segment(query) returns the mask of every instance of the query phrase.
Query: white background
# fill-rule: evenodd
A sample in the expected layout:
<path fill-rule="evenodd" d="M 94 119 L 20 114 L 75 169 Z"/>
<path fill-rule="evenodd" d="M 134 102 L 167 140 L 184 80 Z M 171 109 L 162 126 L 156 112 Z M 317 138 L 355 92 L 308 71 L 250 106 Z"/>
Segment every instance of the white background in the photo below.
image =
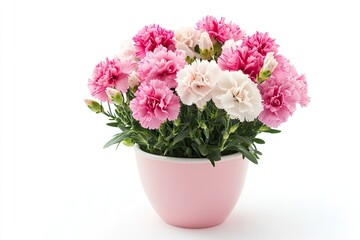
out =
<path fill-rule="evenodd" d="M 359 69 L 360 61 L 359 16 L 355 1 L 216 1 L 114 1 L 108 0 L 90 1 L 0 0 L 0 236 L 0 240 L 21 239 L 250 239 L 360 239 L 359 174 L 360 161 L 359 152 Z M 130 38 L 145 25 L 156 23 L 168 29 L 175 29 L 183 25 L 195 24 L 198 19 L 208 14 L 223 16 L 237 23 L 251 35 L 257 30 L 270 32 L 280 45 L 280 52 L 290 59 L 300 72 L 307 76 L 312 103 L 306 108 L 300 109 L 281 127 L 282 133 L 278 135 L 264 135 L 267 144 L 261 148 L 264 154 L 259 165 L 250 165 L 247 181 L 241 197 L 234 211 L 223 225 L 211 229 L 191 230 L 176 228 L 163 223 L 150 206 L 140 185 L 132 148 L 125 147 L 102 149 L 103 144 L 117 132 L 105 125 L 106 119 L 89 111 L 82 101 L 88 96 L 87 81 L 96 63 L 117 53 L 121 41 Z"/>

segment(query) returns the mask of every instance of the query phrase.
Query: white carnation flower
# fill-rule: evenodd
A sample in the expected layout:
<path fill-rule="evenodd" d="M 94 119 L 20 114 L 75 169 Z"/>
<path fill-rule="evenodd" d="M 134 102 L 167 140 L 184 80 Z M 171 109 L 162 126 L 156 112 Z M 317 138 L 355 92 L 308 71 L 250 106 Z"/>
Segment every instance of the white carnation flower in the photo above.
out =
<path fill-rule="evenodd" d="M 175 31 L 175 38 L 174 36 L 175 41 L 175 45 L 177 50 L 181 50 L 185 52 L 185 55 L 190 57 L 191 58 L 197 57 L 197 58 L 201 57 L 195 51 L 195 47 L 198 43 L 201 35 L 201 32 L 195 29 L 194 27 L 190 26 L 185 26 Z"/>
<path fill-rule="evenodd" d="M 261 95 L 255 83 L 251 81 L 251 79 L 240 71 L 234 72 L 224 71 L 222 77 L 219 81 L 216 88 L 214 89 L 212 98 L 215 104 L 218 108 L 223 109 L 229 114 L 231 118 L 235 119 L 239 119 L 241 121 L 251 121 L 257 118 L 263 109 L 262 104 L 262 100 Z"/>
<path fill-rule="evenodd" d="M 176 42 L 175 45 L 176 45 L 176 49 L 184 52 L 186 56 L 190 56 L 188 57 L 193 58 L 198 55 L 197 54 L 197 53 L 188 46 L 185 44 L 181 42 Z"/>
<path fill-rule="evenodd" d="M 212 91 L 215 87 L 220 77 L 222 72 L 220 68 L 215 61 L 207 62 L 209 61 L 203 61 L 195 60 L 191 65 L 187 65 L 177 73 L 177 77 L 176 80 L 178 84 L 176 90 L 182 102 L 187 105 L 196 104 L 198 108 L 202 108 L 212 97 Z"/>
<path fill-rule="evenodd" d="M 180 42 L 186 45 L 190 48 L 194 48 L 195 46 L 199 41 L 201 32 L 200 32 L 193 27 L 191 26 L 185 26 L 176 31 L 175 32 L 175 40 L 176 42 Z"/>

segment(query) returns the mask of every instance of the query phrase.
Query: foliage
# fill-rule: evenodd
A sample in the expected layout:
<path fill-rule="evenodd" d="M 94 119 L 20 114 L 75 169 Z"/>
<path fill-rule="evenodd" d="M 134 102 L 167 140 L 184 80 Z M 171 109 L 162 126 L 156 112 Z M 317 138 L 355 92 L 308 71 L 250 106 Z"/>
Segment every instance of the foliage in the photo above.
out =
<path fill-rule="evenodd" d="M 129 91 L 123 103 L 118 104 L 114 104 L 115 110 L 108 106 L 110 110 L 101 112 L 109 117 L 110 122 L 106 125 L 113 127 L 118 127 L 122 132 L 114 135 L 112 139 L 106 143 L 104 147 L 108 147 L 112 145 L 118 145 L 122 142 L 128 146 L 138 144 L 142 150 L 153 154 L 176 157 L 193 158 L 208 158 L 215 167 L 215 162 L 220 160 L 222 156 L 238 152 L 242 153 L 244 157 L 257 164 L 261 153 L 257 148 L 256 144 L 264 144 L 265 142 L 256 136 L 261 132 L 278 133 L 279 131 L 268 127 L 258 120 L 247 122 L 240 122 L 236 119 L 231 119 L 225 110 L 217 108 L 212 101 L 208 102 L 205 108 L 200 110 L 194 105 L 189 106 L 182 104 L 180 113 L 178 117 L 175 121 L 167 121 L 161 125 L 159 129 L 150 130 L 142 127 L 137 120 L 134 119 L 128 103 L 134 98 L 133 91 Z"/>

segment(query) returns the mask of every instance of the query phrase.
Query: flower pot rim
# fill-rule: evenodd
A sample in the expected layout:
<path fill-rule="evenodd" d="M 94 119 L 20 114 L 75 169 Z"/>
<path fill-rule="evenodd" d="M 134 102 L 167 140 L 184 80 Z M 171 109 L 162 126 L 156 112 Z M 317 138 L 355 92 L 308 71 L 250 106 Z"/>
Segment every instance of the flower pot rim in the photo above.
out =
<path fill-rule="evenodd" d="M 204 163 L 208 164 L 210 159 L 206 158 L 193 158 L 175 157 L 158 155 L 146 152 L 140 149 L 139 145 L 135 143 L 134 147 L 136 154 L 139 154 L 150 159 L 154 161 L 163 161 L 175 163 L 201 163 L 199 164 Z M 240 159 L 248 161 L 246 160 L 248 159 L 243 158 L 242 154 L 239 152 L 228 155 L 222 156 L 220 161 L 217 162 L 217 163 L 234 160 L 235 159 Z"/>

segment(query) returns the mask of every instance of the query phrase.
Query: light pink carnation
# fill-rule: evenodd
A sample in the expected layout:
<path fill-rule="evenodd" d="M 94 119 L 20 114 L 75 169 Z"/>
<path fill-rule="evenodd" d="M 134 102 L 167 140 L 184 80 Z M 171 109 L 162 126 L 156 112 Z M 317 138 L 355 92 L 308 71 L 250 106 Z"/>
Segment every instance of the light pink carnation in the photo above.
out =
<path fill-rule="evenodd" d="M 141 84 L 135 94 L 135 98 L 130 102 L 130 108 L 133 112 L 133 117 L 137 120 L 139 120 L 142 127 L 152 129 L 158 129 L 163 122 L 167 119 L 171 121 L 176 119 L 179 113 L 180 109 L 180 99 L 171 89 L 166 86 L 165 82 L 158 80 L 152 80 L 149 82 L 145 82 Z"/>
<path fill-rule="evenodd" d="M 278 65 L 275 69 L 270 78 L 260 85 L 259 88 L 262 96 L 264 109 L 259 118 L 260 121 L 271 127 L 277 127 L 284 122 L 286 122 L 289 116 L 291 116 L 296 109 L 296 105 L 298 102 L 301 106 L 305 106 L 309 103 L 309 98 L 307 94 L 307 85 L 304 75 L 300 76 L 295 69 L 286 58 L 277 54 L 276 59 Z"/>
<path fill-rule="evenodd" d="M 146 56 L 142 59 L 138 67 L 138 73 L 142 82 L 147 82 L 153 79 L 163 80 L 169 88 L 176 88 L 177 84 L 175 80 L 177 72 L 184 67 L 186 63 L 185 60 L 185 55 L 183 51 L 175 51 L 175 52 L 168 50 L 165 47 L 159 46 L 152 52 L 147 52 Z"/>
<path fill-rule="evenodd" d="M 97 64 L 93 72 L 93 78 L 89 79 L 88 86 L 91 93 L 94 97 L 102 101 L 107 101 L 109 99 L 106 93 L 106 88 L 114 88 L 121 92 L 126 93 L 128 87 L 128 77 L 130 73 L 134 70 L 136 66 L 136 62 L 132 61 L 130 58 L 124 59 L 120 59 L 116 58 L 111 60 L 107 59 Z"/>
<path fill-rule="evenodd" d="M 274 52 L 275 56 L 278 51 L 278 49 L 279 45 L 275 43 L 275 39 L 270 38 L 267 32 L 265 33 L 256 32 L 254 35 L 246 37 L 243 42 L 241 46 L 246 46 L 250 48 L 250 49 L 254 49 L 262 55 L 265 56 L 269 52 Z"/>
<path fill-rule="evenodd" d="M 256 77 L 259 73 L 264 61 L 264 57 L 260 53 L 245 46 L 240 47 L 232 48 L 227 48 L 223 49 L 222 54 L 218 59 L 218 63 L 222 70 L 236 71 L 240 70 L 244 73 L 248 75 L 256 83 Z"/>
<path fill-rule="evenodd" d="M 245 34 L 240 28 L 237 24 L 231 22 L 229 23 L 225 23 L 225 18 L 221 18 L 219 22 L 215 17 L 211 16 L 207 16 L 199 21 L 198 21 L 197 25 L 197 29 L 206 31 L 212 39 L 215 39 L 222 43 L 230 39 L 234 39 L 235 41 L 244 39 Z"/>
<path fill-rule="evenodd" d="M 196 104 L 198 108 L 203 108 L 206 104 L 212 97 L 212 92 L 218 83 L 219 80 L 222 76 L 222 72 L 220 68 L 214 60 L 210 61 L 201 61 L 197 59 L 192 63 L 190 65 L 186 65 L 183 69 L 178 72 L 176 80 L 178 84 L 176 91 L 179 96 L 183 104 L 189 105 Z"/>
<path fill-rule="evenodd" d="M 174 33 L 173 31 L 162 28 L 159 25 L 153 24 L 152 25 L 146 26 L 137 33 L 138 34 L 133 37 L 133 40 L 135 43 L 136 52 L 135 53 L 137 57 L 142 58 L 146 55 L 146 52 L 151 51 L 153 51 L 156 47 L 160 45 L 165 47 L 170 50 L 175 50 L 175 46 L 173 38 L 174 37 Z"/>

